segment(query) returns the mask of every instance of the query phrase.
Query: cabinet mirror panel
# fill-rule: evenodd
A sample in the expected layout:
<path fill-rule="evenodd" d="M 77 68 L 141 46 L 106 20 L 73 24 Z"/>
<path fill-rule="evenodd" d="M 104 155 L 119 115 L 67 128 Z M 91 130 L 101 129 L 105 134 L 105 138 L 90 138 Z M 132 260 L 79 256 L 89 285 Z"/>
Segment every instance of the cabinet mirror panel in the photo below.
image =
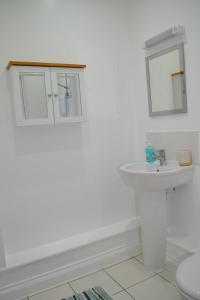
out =
<path fill-rule="evenodd" d="M 63 118 L 70 117 L 76 117 L 81 116 L 82 112 L 81 104 L 80 87 L 79 75 L 77 74 L 63 73 L 58 73 L 57 76 L 57 88 L 58 92 L 59 110 L 60 117 L 65 117 Z"/>
<path fill-rule="evenodd" d="M 43 73 L 33 73 L 27 72 L 29 73 L 22 72 L 24 73 L 20 73 L 19 79 L 20 77 L 21 93 L 22 101 L 24 116 L 25 119 L 43 119 L 48 117 L 48 113 L 47 100 L 45 84 L 45 74 Z"/>
<path fill-rule="evenodd" d="M 149 115 L 152 116 L 172 114 L 183 113 L 187 112 L 187 102 L 186 93 L 185 74 L 184 51 L 183 44 L 180 44 L 161 51 L 150 56 L 146 57 L 146 63 L 147 85 L 148 92 L 149 110 Z"/>

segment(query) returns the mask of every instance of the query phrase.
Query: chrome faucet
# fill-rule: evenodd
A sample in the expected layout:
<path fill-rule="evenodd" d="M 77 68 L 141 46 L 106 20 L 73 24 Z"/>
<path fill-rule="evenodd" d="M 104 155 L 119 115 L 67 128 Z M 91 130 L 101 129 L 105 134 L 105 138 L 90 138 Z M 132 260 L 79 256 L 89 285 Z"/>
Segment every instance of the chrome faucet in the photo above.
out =
<path fill-rule="evenodd" d="M 163 149 L 159 149 L 157 150 L 156 151 L 154 157 L 154 159 L 156 159 L 160 161 L 160 166 L 161 166 L 165 165 L 166 161 L 166 159 L 165 150 Z"/>

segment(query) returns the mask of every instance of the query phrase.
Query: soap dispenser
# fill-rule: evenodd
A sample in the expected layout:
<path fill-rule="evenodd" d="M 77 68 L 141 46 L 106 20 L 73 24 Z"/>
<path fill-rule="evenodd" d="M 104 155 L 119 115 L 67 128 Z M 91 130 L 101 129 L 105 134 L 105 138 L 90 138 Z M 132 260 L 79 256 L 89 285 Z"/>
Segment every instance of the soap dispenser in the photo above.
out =
<path fill-rule="evenodd" d="M 155 149 L 150 145 L 152 144 L 148 141 L 147 140 L 145 151 L 146 157 L 146 161 L 149 163 L 153 163 L 155 160 Z"/>

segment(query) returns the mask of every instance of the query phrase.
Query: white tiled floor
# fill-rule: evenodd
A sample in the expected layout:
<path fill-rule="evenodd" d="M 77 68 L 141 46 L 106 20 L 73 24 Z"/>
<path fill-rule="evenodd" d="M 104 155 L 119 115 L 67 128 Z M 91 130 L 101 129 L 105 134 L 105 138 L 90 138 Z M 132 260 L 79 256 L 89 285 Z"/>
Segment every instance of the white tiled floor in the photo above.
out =
<path fill-rule="evenodd" d="M 138 254 L 135 258 L 141 262 L 143 263 L 144 262 L 143 257 L 143 255 L 141 253 L 139 256 Z"/>
<path fill-rule="evenodd" d="M 111 295 L 112 295 L 122 290 L 122 289 L 114 280 L 113 281 L 109 275 L 108 275 L 103 271 L 98 271 L 100 272 L 92 273 L 94 274 L 82 278 L 75 281 L 70 282 L 70 284 L 76 293 L 78 293 L 88 289 L 95 286 L 102 286 L 107 293 Z"/>
<path fill-rule="evenodd" d="M 106 269 L 105 271 L 117 281 L 122 287 L 126 289 L 127 288 L 154 275 L 154 273 L 152 272 L 145 271 L 142 263 L 138 261 L 134 258 L 133 258 L 129 260 L 118 264 Z"/>
<path fill-rule="evenodd" d="M 133 300 L 133 298 L 125 291 L 121 291 L 123 292 L 120 292 L 116 294 L 113 296 L 113 300 Z"/>
<path fill-rule="evenodd" d="M 142 283 L 135 285 L 135 286 L 128 289 L 128 292 L 135 297 L 136 300 L 145 300 L 149 299 L 153 300 L 179 300 L 181 299 L 175 287 L 173 286 L 165 280 L 164 280 L 158 275 L 155 276 L 142 282 Z"/>
<path fill-rule="evenodd" d="M 75 293 L 81 292 L 95 286 L 102 286 L 113 298 L 113 300 L 134 300 L 179 300 L 181 299 L 174 285 L 174 274 L 167 270 L 163 270 L 159 273 L 148 272 L 144 270 L 142 254 L 133 258 L 117 264 L 81 278 L 48 290 L 43 292 L 28 296 L 27 300 L 60 300 L 68 297 Z"/>
<path fill-rule="evenodd" d="M 164 271 L 159 273 L 161 277 L 167 280 L 167 281 L 171 283 L 175 283 L 175 273 L 168 270 L 164 270 Z"/>
<path fill-rule="evenodd" d="M 28 298 L 31 300 L 60 300 L 67 297 L 71 296 L 75 293 L 74 292 L 71 287 L 67 284 L 63 285 L 62 285 L 55 288 L 50 289 L 46 290 L 48 291 L 42 292 L 31 297 Z"/>

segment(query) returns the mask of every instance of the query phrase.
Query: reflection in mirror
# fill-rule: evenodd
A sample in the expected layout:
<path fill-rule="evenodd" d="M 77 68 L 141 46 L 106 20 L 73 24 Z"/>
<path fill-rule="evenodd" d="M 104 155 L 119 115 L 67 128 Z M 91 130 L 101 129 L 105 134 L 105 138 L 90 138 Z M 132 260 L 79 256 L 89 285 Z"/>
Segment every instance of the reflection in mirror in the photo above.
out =
<path fill-rule="evenodd" d="M 80 88 L 79 83 L 80 85 L 78 74 L 60 73 L 57 76 L 58 93 L 59 99 L 59 108 L 60 116 L 63 117 L 74 117 L 81 116 L 82 113 L 81 108 Z"/>
<path fill-rule="evenodd" d="M 146 57 L 147 86 L 148 90 L 149 110 L 150 116 L 162 115 L 178 113 L 183 113 L 187 112 L 187 101 L 186 96 L 185 77 L 185 73 L 184 54 L 183 43 L 178 45 L 174 46 L 156 53 L 150 56 Z"/>

